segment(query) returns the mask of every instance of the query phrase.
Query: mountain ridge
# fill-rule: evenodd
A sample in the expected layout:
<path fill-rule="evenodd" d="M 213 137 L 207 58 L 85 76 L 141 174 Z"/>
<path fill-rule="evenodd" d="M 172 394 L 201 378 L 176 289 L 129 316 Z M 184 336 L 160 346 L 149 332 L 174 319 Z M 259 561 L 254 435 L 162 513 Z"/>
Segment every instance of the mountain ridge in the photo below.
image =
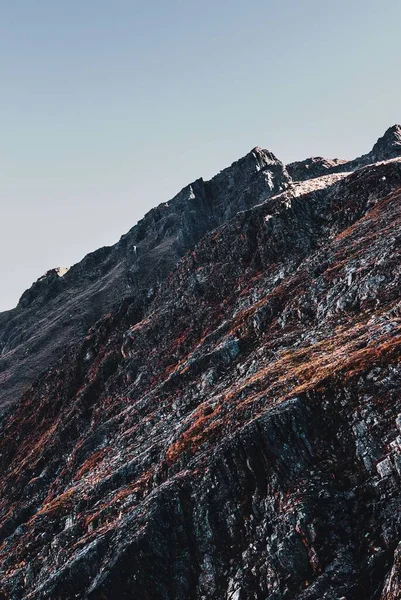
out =
<path fill-rule="evenodd" d="M 322 157 L 311 157 L 301 161 L 296 161 L 286 165 L 288 171 L 292 177 L 299 181 L 322 176 L 327 174 L 345 171 L 349 172 L 380 161 L 393 159 L 401 155 L 401 125 L 395 124 L 387 129 L 385 133 L 380 137 L 374 145 L 371 151 L 352 160 L 347 160 L 335 158 L 329 159 Z"/>
<path fill-rule="evenodd" d="M 125 298 L 135 295 L 145 304 L 154 284 L 168 273 L 182 255 L 196 243 L 205 232 L 224 222 L 237 212 L 284 189 L 291 182 L 284 166 L 272 153 L 256 148 L 207 182 L 199 179 L 184 187 L 173 199 L 153 209 L 113 246 L 101 248 L 89 254 L 59 278 L 57 268 L 50 271 L 36 282 L 22 295 L 16 308 L 0 314 L 0 404 L 9 404 L 16 400 L 23 389 L 61 354 L 69 344 L 82 338 L 90 326 Z"/>
<path fill-rule="evenodd" d="M 68 345 L 83 338 L 88 328 L 125 298 L 138 295 L 146 305 L 148 295 L 157 281 L 162 280 L 184 254 L 197 243 L 203 234 L 232 218 L 238 211 L 259 203 L 289 187 L 293 180 L 301 182 L 309 179 L 360 168 L 375 158 L 393 158 L 401 154 L 399 139 L 401 127 L 396 125 L 389 128 L 374 146 L 371 152 L 351 161 L 312 159 L 284 166 L 273 153 L 256 146 L 247 154 L 206 182 L 201 178 L 184 187 L 173 199 L 153 209 L 113 246 L 104 247 L 87 255 L 60 278 L 56 269 L 51 270 L 23 293 L 16 308 L 0 313 L 0 409 L 15 402 L 24 389 L 65 350 Z M 194 206 L 187 205 L 191 198 Z"/>

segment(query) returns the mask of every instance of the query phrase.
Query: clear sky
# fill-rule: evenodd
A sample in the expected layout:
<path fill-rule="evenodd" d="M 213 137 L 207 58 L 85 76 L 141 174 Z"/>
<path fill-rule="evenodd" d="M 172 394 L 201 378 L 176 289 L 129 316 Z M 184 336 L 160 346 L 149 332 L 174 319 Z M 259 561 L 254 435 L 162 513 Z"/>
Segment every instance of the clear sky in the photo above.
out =
<path fill-rule="evenodd" d="M 287 162 L 313 155 L 348 158 L 367 152 L 388 126 L 401 121 L 401 1 L 339 0 L 330 3 L 319 0 L 158 0 L 8 0 L 0 5 L 0 208 L 0 311 L 13 307 L 24 290 L 50 267 L 71 265 L 96 248 L 116 242 L 151 207 L 174 196 L 184 185 L 201 176 L 208 178 L 259 144 Z"/>

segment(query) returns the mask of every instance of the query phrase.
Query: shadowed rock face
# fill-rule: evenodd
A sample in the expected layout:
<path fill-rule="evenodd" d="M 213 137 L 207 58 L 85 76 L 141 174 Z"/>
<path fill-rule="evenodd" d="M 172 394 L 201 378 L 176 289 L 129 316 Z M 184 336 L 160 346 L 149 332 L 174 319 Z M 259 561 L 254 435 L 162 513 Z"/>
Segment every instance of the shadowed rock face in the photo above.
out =
<path fill-rule="evenodd" d="M 152 210 L 114 246 L 102 248 L 89 255 L 65 273 L 53 268 L 24 293 L 15 309 L 0 314 L 0 407 L 15 401 L 26 387 L 74 342 L 83 338 L 90 326 L 126 297 L 144 306 L 154 292 L 154 286 L 167 275 L 180 258 L 201 239 L 203 235 L 224 223 L 237 213 L 265 200 L 270 196 L 285 190 L 291 180 L 282 163 L 271 153 L 256 147 L 247 155 L 206 183 L 200 179 L 187 186 L 173 199 Z"/>
<path fill-rule="evenodd" d="M 286 190 L 271 189 L 273 166 L 284 176 L 285 169 L 264 151 L 260 170 L 259 149 L 243 163 L 260 201 L 225 170 L 208 184 L 198 181 L 175 199 L 177 220 L 169 224 L 168 235 L 161 225 L 162 205 L 112 248 L 88 258 L 59 279 L 52 274 L 49 287 L 63 285 L 82 271 L 106 273 L 114 252 L 128 255 L 134 245 L 142 251 L 127 270 L 127 280 L 138 281 L 142 271 L 141 295 L 129 297 L 97 323 L 30 387 L 0 424 L 0 578 L 3 597 L 15 600 L 129 599 L 182 600 L 288 600 L 394 600 L 399 598 L 401 525 L 400 504 L 401 448 L 401 268 L 401 160 L 368 166 L 344 177 L 333 174 L 319 181 L 288 185 Z M 145 273 L 145 252 L 161 275 L 150 295 L 151 276 Z M 150 233 L 165 246 L 171 264 L 165 265 L 156 245 L 149 244 Z M 207 207 L 209 220 L 202 233 L 190 226 Z M 227 203 L 214 200 L 238 186 L 240 194 Z M 201 207 L 187 218 L 190 203 L 197 198 Z M 173 266 L 189 240 L 194 246 Z"/>

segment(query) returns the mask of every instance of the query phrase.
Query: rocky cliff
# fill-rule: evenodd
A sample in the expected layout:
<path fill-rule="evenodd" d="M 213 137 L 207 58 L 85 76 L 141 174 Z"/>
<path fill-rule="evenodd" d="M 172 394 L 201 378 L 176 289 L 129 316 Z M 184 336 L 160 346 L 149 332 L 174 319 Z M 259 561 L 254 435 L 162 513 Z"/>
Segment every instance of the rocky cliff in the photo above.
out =
<path fill-rule="evenodd" d="M 0 579 L 3 598 L 15 600 L 59 599 L 262 600 L 391 600 L 400 599 L 401 355 L 401 161 L 395 158 L 343 173 L 332 173 L 299 183 L 291 182 L 284 167 L 264 151 L 263 156 L 279 169 L 279 183 L 271 190 L 269 168 L 251 168 L 252 190 L 259 190 L 257 201 L 249 185 L 224 198 L 220 195 L 239 185 L 230 178 L 210 182 L 204 197 L 193 186 L 175 200 L 184 212 L 195 198 L 216 198 L 215 221 L 192 236 L 191 249 L 164 265 L 157 246 L 144 246 L 154 265 L 161 265 L 157 281 L 144 273 L 142 295 L 130 295 L 103 317 L 25 392 L 1 423 L 0 452 Z M 154 218 L 119 242 L 138 246 L 158 224 L 157 211 Z M 63 276 L 49 274 L 56 287 L 64 285 L 76 266 Z M 260 150 L 243 159 L 254 165 Z M 179 232 L 172 243 L 176 249 L 182 238 Z M 229 197 L 232 208 L 223 208 Z"/>

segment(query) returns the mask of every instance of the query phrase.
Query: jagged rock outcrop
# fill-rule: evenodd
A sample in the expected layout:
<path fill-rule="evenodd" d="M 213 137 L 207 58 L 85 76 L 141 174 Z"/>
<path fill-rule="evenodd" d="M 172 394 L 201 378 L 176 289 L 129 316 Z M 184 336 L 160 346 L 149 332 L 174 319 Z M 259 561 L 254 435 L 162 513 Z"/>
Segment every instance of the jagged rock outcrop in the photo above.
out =
<path fill-rule="evenodd" d="M 348 161 L 341 159 L 327 159 L 320 157 L 314 157 L 301 161 L 294 162 L 287 165 L 288 172 L 293 179 L 297 181 L 302 181 L 334 173 L 347 172 L 354 171 L 370 164 L 397 158 L 401 156 L 401 125 L 396 124 L 388 129 L 383 136 L 379 138 L 369 153 Z"/>
<path fill-rule="evenodd" d="M 178 260 L 208 232 L 223 224 L 239 211 L 247 209 L 286 189 L 291 179 L 282 163 L 271 152 L 255 147 L 250 153 L 208 181 L 198 180 L 187 186 L 172 200 L 153 209 L 114 246 L 102 248 L 90 254 L 60 277 L 57 269 L 51 270 L 23 294 L 17 307 L 0 315 L 0 407 L 15 401 L 26 387 L 58 358 L 70 344 L 84 337 L 89 327 L 126 297 L 144 305 L 152 295 L 154 286 L 169 273 Z"/>
<path fill-rule="evenodd" d="M 335 167 L 342 165 L 346 165 L 348 161 L 341 159 L 326 159 L 322 157 L 312 157 L 301 161 L 294 162 L 287 165 L 288 172 L 294 181 L 302 181 L 323 176 L 332 173 Z"/>
<path fill-rule="evenodd" d="M 365 167 L 350 175 L 329 174 L 320 182 L 296 184 L 234 215 L 228 222 L 203 234 L 197 243 L 155 287 L 147 305 L 128 299 L 93 325 L 83 341 L 76 344 L 28 390 L 0 425 L 0 555 L 2 596 L 14 600 L 147 598 L 153 600 L 290 600 L 392 600 L 399 599 L 401 523 L 399 510 L 401 465 L 401 301 L 400 292 L 401 160 Z"/>
<path fill-rule="evenodd" d="M 58 267 L 50 270 L 41 277 L 27 290 L 23 293 L 19 301 L 19 307 L 23 309 L 28 307 L 35 303 L 40 306 L 47 304 L 50 300 L 58 295 L 63 289 L 63 281 L 60 279 L 68 272 L 69 268 L 62 268 Z"/>
<path fill-rule="evenodd" d="M 385 133 L 376 143 L 370 153 L 361 157 L 359 161 L 370 164 L 373 163 L 399 157 L 401 154 L 401 125 L 396 124 L 388 129 Z"/>

